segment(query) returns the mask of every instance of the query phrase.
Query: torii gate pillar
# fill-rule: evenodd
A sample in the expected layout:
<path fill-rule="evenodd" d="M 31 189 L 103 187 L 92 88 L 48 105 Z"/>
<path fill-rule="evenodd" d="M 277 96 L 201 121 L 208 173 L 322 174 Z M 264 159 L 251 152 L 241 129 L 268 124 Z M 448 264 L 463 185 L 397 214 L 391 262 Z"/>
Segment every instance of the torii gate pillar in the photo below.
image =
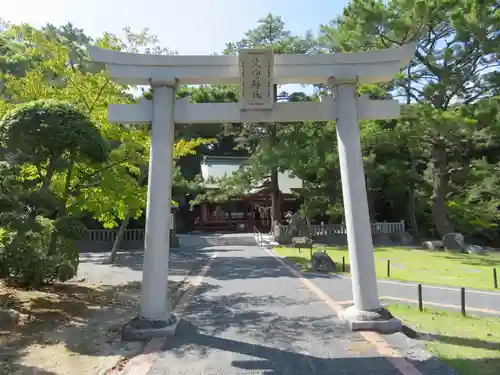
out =
<path fill-rule="evenodd" d="M 336 98 L 337 115 L 336 130 L 337 134 L 345 219 L 348 245 L 351 267 L 353 300 L 354 304 L 343 312 L 341 316 L 349 325 L 352 330 L 373 330 L 386 333 L 392 333 L 401 330 L 401 321 L 392 317 L 389 311 L 381 307 L 378 292 L 375 268 L 369 211 L 360 139 L 360 133 L 358 121 L 358 107 L 359 101 L 356 100 L 356 81 L 346 81 L 332 76 L 328 82 Z"/>
<path fill-rule="evenodd" d="M 124 327 L 122 334 L 123 340 L 135 340 L 157 336 L 169 336 L 175 334 L 178 318 L 172 314 L 168 291 L 168 276 L 170 241 L 171 216 L 171 191 L 173 172 L 174 129 L 175 125 L 174 120 L 176 79 L 157 82 L 151 80 L 150 84 L 153 91 L 153 98 L 150 155 L 150 161 L 149 165 L 144 255 L 140 307 L 140 315 Z"/>

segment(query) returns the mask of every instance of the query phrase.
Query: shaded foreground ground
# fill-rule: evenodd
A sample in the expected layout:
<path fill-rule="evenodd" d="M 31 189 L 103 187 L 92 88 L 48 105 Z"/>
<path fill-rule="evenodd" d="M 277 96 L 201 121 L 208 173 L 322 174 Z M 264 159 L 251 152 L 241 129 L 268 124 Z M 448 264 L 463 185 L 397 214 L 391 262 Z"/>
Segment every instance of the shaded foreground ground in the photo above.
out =
<path fill-rule="evenodd" d="M 382 279 L 387 278 L 387 261 L 390 260 L 390 279 L 430 284 L 434 284 L 481 289 L 494 289 L 493 276 L 493 268 L 497 268 L 500 275 L 500 252 L 490 252 L 480 255 L 475 255 L 459 253 L 453 253 L 442 251 L 431 251 L 413 248 L 397 247 L 379 247 L 374 249 L 377 278 Z M 302 266 L 306 272 L 309 266 L 310 252 L 306 249 L 301 250 L 292 248 L 278 246 L 273 249 L 278 254 Z M 326 251 L 338 266 L 338 271 L 341 271 L 342 258 L 345 257 L 346 272 L 349 273 L 349 256 L 347 248 L 315 247 L 314 251 Z"/>
<path fill-rule="evenodd" d="M 108 366 L 121 357 L 133 356 L 139 353 L 144 345 L 137 343 L 121 343 L 119 334 L 123 324 L 137 314 L 142 270 L 142 252 L 129 252 L 120 254 L 115 265 L 102 264 L 109 254 L 101 253 L 82 254 L 79 274 L 72 282 L 45 287 L 39 291 L 32 291 L 9 288 L 4 285 L 0 286 L 0 306 L 13 308 L 22 313 L 22 322 L 14 332 L 0 332 L 0 374 L 31 375 L 58 375 L 75 374 L 75 368 L 78 374 L 95 374 L 102 367 Z M 179 251 L 171 256 L 172 277 L 169 283 L 169 290 L 186 287 L 183 281 L 186 274 L 184 267 L 191 266 L 194 270 L 197 259 L 186 257 Z"/>
<path fill-rule="evenodd" d="M 0 373 L 22 375 L 35 374 L 72 374 L 76 366 L 85 374 L 98 369 L 101 363 L 100 357 L 134 354 L 141 348 L 134 344 L 121 346 L 117 338 L 125 318 L 132 318 L 136 311 L 136 303 L 138 296 L 138 286 L 133 284 L 117 288 L 85 286 L 76 284 L 60 284 L 44 288 L 38 291 L 21 290 L 4 287 L 0 288 L 0 302 L 2 306 L 14 308 L 22 313 L 22 321 L 15 331 L 0 333 Z"/>
<path fill-rule="evenodd" d="M 457 313 L 453 313 L 427 309 L 420 313 L 416 308 L 403 305 L 391 305 L 390 311 L 418 331 L 429 333 L 422 338 L 428 348 L 442 360 L 450 366 L 459 371 L 461 375 L 500 375 L 500 319 L 494 318 L 463 317 Z"/>
<path fill-rule="evenodd" d="M 331 309 L 264 250 L 255 246 L 253 239 L 234 236 L 239 240 L 234 242 L 226 237 L 223 241 L 197 251 L 217 255 L 201 286 L 185 310 L 176 336 L 167 340 L 161 352 L 157 354 L 149 375 L 241 374 L 346 375 L 401 375 L 388 358 L 379 354 L 374 346 L 366 341 L 359 333 L 350 332 L 344 324 L 340 322 Z M 438 361 L 413 355 L 413 359 L 424 375 L 448 375 L 454 373 Z"/>

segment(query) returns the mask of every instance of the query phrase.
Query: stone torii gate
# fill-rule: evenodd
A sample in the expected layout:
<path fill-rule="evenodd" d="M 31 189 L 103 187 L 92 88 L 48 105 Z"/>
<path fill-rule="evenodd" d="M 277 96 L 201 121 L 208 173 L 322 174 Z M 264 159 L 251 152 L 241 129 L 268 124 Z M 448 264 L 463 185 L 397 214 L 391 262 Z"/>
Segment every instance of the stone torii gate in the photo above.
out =
<path fill-rule="evenodd" d="M 167 293 L 172 173 L 174 132 L 175 123 L 208 123 L 325 121 L 336 120 L 344 207 L 352 276 L 353 304 L 342 316 L 353 330 L 366 329 L 388 332 L 398 331 L 402 324 L 381 307 L 377 287 L 358 121 L 372 119 L 391 119 L 399 116 L 400 104 L 396 100 L 376 101 L 356 96 L 356 84 L 389 82 L 413 57 L 415 45 L 410 44 L 395 48 L 368 52 L 327 55 L 275 55 L 268 49 L 241 50 L 239 56 L 164 56 L 127 53 L 91 47 L 89 51 L 92 60 L 105 64 L 112 80 L 117 83 L 131 85 L 150 85 L 153 89 L 153 100 L 144 100 L 136 104 L 111 104 L 108 110 L 109 120 L 113 123 L 152 123 L 147 206 L 144 263 L 140 309 L 140 316 L 128 324 L 123 331 L 124 338 L 138 338 L 174 334 L 178 319 L 172 314 Z M 197 85 L 202 84 L 240 84 L 240 103 L 214 103 L 192 104 L 186 99 L 176 99 L 175 93 L 178 85 Z M 334 96 L 323 96 L 319 102 L 274 103 L 273 84 L 329 84 Z"/>

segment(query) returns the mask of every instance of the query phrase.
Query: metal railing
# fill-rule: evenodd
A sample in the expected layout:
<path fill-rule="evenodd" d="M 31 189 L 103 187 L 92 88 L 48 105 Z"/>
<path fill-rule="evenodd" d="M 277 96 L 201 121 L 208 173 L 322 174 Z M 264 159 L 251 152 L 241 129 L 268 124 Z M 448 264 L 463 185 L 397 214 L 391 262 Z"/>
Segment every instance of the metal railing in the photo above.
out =
<path fill-rule="evenodd" d="M 342 224 L 325 224 L 323 225 L 311 225 L 308 228 L 310 237 L 343 235 L 347 233 L 346 227 Z M 399 222 L 379 222 L 371 224 L 372 233 L 388 233 L 386 234 L 396 233 L 401 234 L 405 232 L 405 224 L 403 220 Z M 286 232 L 288 227 L 285 225 L 279 225 L 279 229 L 275 231 L 275 235 L 284 235 Z"/>
<path fill-rule="evenodd" d="M 96 241 L 109 242 L 115 241 L 118 231 L 114 229 L 106 229 L 102 230 L 87 230 L 87 240 L 92 242 Z M 144 229 L 129 229 L 125 231 L 123 241 L 144 241 L 145 231 Z"/>
<path fill-rule="evenodd" d="M 258 246 L 262 246 L 264 241 L 263 235 L 254 225 L 253 230 L 254 234 L 254 238 L 255 238 L 258 245 Z"/>

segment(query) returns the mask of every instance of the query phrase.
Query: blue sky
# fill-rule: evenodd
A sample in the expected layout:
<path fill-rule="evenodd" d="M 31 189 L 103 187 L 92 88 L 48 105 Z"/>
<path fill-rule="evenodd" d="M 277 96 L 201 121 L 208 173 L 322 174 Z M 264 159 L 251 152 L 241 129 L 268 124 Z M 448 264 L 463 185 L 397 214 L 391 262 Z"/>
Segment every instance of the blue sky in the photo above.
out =
<path fill-rule="evenodd" d="M 316 33 L 320 24 L 325 24 L 341 13 L 348 0 L 311 0 L 307 1 L 289 0 L 150 0 L 88 0 L 84 1 L 66 0 L 23 0 L 9 1 L 3 0 L 0 9 L 0 17 L 12 23 L 24 22 L 36 25 L 42 25 L 49 22 L 59 26 L 71 22 L 76 26 L 85 30 L 88 35 L 97 36 L 106 31 L 119 35 L 124 26 L 128 26 L 137 31 L 147 26 L 159 38 L 162 45 L 177 51 L 181 54 L 210 54 L 223 51 L 226 42 L 239 40 L 248 29 L 255 27 L 256 21 L 270 12 L 283 17 L 289 30 L 294 34 L 304 34 L 308 29 Z M 296 85 L 287 85 L 286 91 L 311 91 Z"/>
<path fill-rule="evenodd" d="M 24 22 L 39 25 L 49 22 L 58 25 L 70 22 L 83 29 L 89 34 L 96 36 L 105 31 L 119 34 L 124 26 L 129 25 L 134 31 L 148 26 L 159 38 L 162 44 L 176 50 L 181 54 L 209 54 L 223 51 L 225 41 L 241 39 L 245 31 L 255 26 L 257 20 L 270 12 L 284 17 L 289 29 L 296 34 L 301 34 L 308 30 L 316 31 L 319 24 L 326 23 L 341 12 L 348 0 L 312 0 L 308 1 L 288 0 L 150 0 L 88 0 L 84 1 L 66 0 L 17 0 L 15 1 L 3 1 L 0 10 L 0 17 L 14 23 Z"/>

